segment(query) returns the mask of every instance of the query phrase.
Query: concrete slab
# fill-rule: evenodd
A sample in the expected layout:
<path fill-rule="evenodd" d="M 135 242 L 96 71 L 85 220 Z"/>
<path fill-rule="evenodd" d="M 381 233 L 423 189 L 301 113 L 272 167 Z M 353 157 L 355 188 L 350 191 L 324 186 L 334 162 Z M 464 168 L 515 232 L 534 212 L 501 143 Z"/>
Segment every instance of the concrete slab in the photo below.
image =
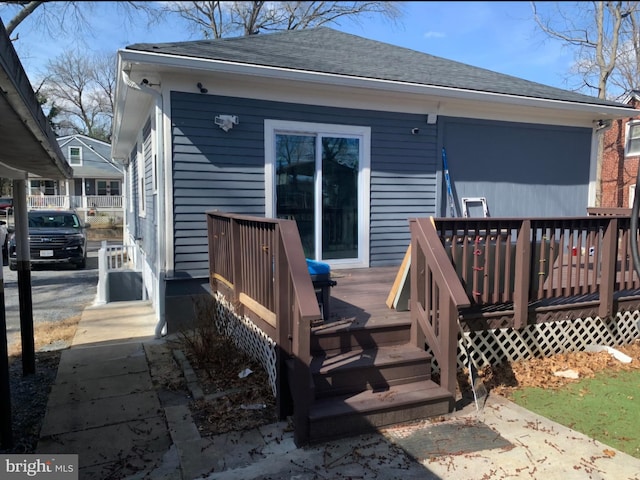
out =
<path fill-rule="evenodd" d="M 142 357 L 138 357 L 120 361 L 98 362 L 91 364 L 87 364 L 75 366 L 70 369 L 59 370 L 56 379 L 56 383 L 79 383 L 87 380 L 105 378 L 116 376 L 122 376 L 133 373 L 143 373 L 147 372 L 146 360 Z"/>
<path fill-rule="evenodd" d="M 150 302 L 142 301 L 138 302 L 117 302 L 88 308 L 84 310 L 76 333 L 72 342 L 72 346 L 77 346 L 89 344 L 115 342 L 119 343 L 138 342 L 155 338 L 155 329 L 157 322 Z M 129 323 L 123 320 L 130 319 Z"/>
<path fill-rule="evenodd" d="M 121 396 L 151 390 L 154 388 L 148 372 L 144 371 L 142 372 L 136 372 L 123 375 L 111 376 L 103 378 L 90 378 L 75 382 L 69 379 L 62 383 L 56 384 L 52 386 L 48 402 L 49 407 L 74 403 L 84 402 L 97 399 Z"/>
<path fill-rule="evenodd" d="M 84 468 L 102 465 L 106 463 L 122 462 L 144 454 L 149 458 L 152 453 L 158 466 L 162 457 L 169 449 L 172 443 L 167 431 L 163 416 L 158 416 L 140 420 L 60 434 L 41 439 L 37 448 L 37 453 L 74 453 L 79 455 L 79 468 Z"/>
<path fill-rule="evenodd" d="M 117 397 L 113 397 L 63 405 L 54 405 L 47 409 L 40 436 L 44 437 L 94 428 L 124 422 L 155 417 L 163 414 L 156 393 L 152 391 L 148 391 Z"/>
<path fill-rule="evenodd" d="M 490 441 L 485 449 L 471 448 L 464 442 L 459 443 L 462 449 L 456 453 L 433 451 L 415 459 L 430 471 L 442 478 L 463 478 L 471 480 L 524 478 L 538 480 L 616 479 L 640 479 L 640 460 L 623 453 L 581 434 L 533 413 L 503 398 L 495 396 L 489 398 L 484 409 L 477 413 L 467 414 L 468 424 L 473 427 L 480 421 L 513 446 L 497 447 Z M 421 424 L 406 428 L 399 436 L 401 428 L 385 430 L 383 434 L 400 447 L 410 430 L 424 428 Z M 464 428 L 460 417 L 451 420 L 457 428 Z M 464 439 L 467 435 L 462 431 L 459 436 Z"/>
<path fill-rule="evenodd" d="M 133 343 L 111 344 L 105 345 L 101 343 L 89 344 L 75 347 L 65 351 L 64 359 L 60 359 L 62 365 L 78 363 L 83 364 L 87 363 L 87 360 L 91 360 L 91 363 L 111 361 L 125 359 L 131 357 L 144 357 L 144 350 L 139 342 Z"/>
<path fill-rule="evenodd" d="M 234 464 L 231 460 L 233 453 L 228 451 L 226 458 L 217 458 L 217 469 L 205 478 L 212 480 L 243 480 L 248 479 L 261 480 L 281 478 L 314 480 L 320 478 L 332 479 L 337 478 L 403 480 L 435 480 L 439 478 L 425 467 L 411 459 L 403 450 L 387 441 L 383 436 L 377 434 L 363 435 L 305 448 L 295 448 L 291 432 L 285 432 L 282 444 L 287 446 L 282 450 L 274 449 L 272 445 L 261 451 L 254 451 L 252 456 Z M 222 437 L 211 448 L 224 448 Z"/>

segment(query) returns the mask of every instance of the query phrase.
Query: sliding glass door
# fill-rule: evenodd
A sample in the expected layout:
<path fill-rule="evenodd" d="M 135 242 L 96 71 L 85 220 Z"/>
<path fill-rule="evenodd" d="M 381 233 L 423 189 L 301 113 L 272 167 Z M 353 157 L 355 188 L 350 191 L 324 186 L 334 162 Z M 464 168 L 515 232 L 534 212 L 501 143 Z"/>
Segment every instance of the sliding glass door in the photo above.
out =
<path fill-rule="evenodd" d="M 274 128 L 272 132 L 273 157 L 268 162 L 273 173 L 273 211 L 268 213 L 275 217 L 293 219 L 297 223 L 306 257 L 335 263 L 361 264 L 367 262 L 368 248 L 364 243 L 368 236 L 368 205 L 364 177 L 368 170 L 368 157 L 364 159 L 369 147 L 365 145 L 365 135 L 339 132 L 309 132 L 291 130 L 291 124 L 288 129 Z"/>

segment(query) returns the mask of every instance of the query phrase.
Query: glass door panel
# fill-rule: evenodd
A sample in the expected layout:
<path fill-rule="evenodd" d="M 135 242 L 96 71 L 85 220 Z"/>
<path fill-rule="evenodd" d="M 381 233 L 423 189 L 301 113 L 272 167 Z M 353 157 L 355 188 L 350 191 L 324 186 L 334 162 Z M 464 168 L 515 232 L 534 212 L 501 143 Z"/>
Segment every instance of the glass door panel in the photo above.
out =
<path fill-rule="evenodd" d="M 315 258 L 316 237 L 315 230 L 315 206 L 316 136 L 312 136 L 289 134 L 276 134 L 276 163 L 275 168 L 276 182 L 276 217 L 296 220 L 301 239 L 304 252 L 307 258 Z"/>
<path fill-rule="evenodd" d="M 358 175 L 360 164 L 360 142 L 358 138 L 329 137 L 321 137 L 322 179 L 322 232 L 320 233 L 322 240 L 321 256 L 323 260 L 358 258 Z"/>

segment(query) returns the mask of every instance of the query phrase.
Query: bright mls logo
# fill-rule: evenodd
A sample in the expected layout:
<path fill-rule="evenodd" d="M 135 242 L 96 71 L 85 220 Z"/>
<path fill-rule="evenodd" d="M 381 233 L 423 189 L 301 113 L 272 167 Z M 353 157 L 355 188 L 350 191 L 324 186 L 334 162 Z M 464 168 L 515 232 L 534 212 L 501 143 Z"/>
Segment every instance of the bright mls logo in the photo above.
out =
<path fill-rule="evenodd" d="M 0 478 L 9 480 L 28 479 L 71 480 L 78 480 L 78 455 L 50 455 L 30 454 L 28 455 L 8 455 L 0 456 Z"/>

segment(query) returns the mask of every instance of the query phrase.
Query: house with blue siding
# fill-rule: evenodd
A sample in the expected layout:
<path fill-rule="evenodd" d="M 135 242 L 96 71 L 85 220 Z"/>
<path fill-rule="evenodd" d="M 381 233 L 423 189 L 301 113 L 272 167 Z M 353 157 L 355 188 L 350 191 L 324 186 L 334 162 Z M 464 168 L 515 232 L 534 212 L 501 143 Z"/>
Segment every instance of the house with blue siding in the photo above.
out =
<path fill-rule="evenodd" d="M 585 216 L 589 206 L 594 206 L 598 176 L 598 144 L 603 124 L 630 115 L 628 106 L 540 84 L 323 27 L 245 37 L 169 43 L 133 44 L 118 52 L 116 96 L 111 156 L 126 167 L 124 194 L 128 197 L 125 218 L 125 240 L 138 248 L 144 259 L 143 279 L 161 323 L 173 332 L 193 318 L 193 298 L 207 294 L 209 266 L 205 211 L 296 219 L 306 257 L 329 263 L 332 269 L 401 265 L 410 239 L 408 218 L 450 215 L 443 169 L 443 156 L 446 152 L 454 201 L 460 215 L 462 198 L 486 198 L 491 217 Z"/>
<path fill-rule="evenodd" d="M 123 203 L 122 186 L 124 174 L 122 165 L 115 164 L 111 158 L 111 144 L 82 134 L 73 134 L 57 137 L 58 144 L 74 174 L 72 179 L 62 180 L 31 175 L 28 179 L 27 207 L 31 209 L 44 208 L 56 208 L 75 209 L 89 223 L 96 226 L 121 225 L 123 218 Z"/>

